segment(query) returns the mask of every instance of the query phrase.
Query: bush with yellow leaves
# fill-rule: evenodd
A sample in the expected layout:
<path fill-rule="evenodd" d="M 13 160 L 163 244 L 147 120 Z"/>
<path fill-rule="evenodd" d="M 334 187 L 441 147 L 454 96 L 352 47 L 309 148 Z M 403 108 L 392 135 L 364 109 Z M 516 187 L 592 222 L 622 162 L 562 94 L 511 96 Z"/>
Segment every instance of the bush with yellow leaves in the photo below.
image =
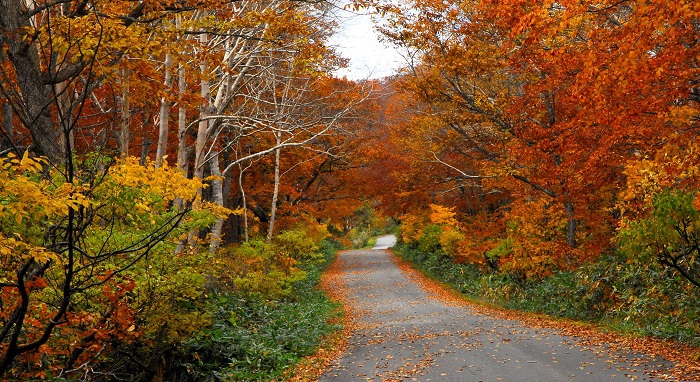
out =
<path fill-rule="evenodd" d="M 134 157 L 114 161 L 90 157 L 78 166 L 61 171 L 51 168 L 44 159 L 30 157 L 26 152 L 22 158 L 11 156 L 0 160 L 0 329 L 0 376 L 12 379 L 39 379 L 51 375 L 69 379 L 96 369 L 108 374 L 128 357 L 139 359 L 143 365 L 159 361 L 165 348 L 197 331 L 208 322 L 208 314 L 200 309 L 206 291 L 208 252 L 195 250 L 176 256 L 174 250 L 177 237 L 193 229 L 206 227 L 231 212 L 199 200 L 199 190 L 204 186 L 199 179 L 188 179 L 179 170 L 167 166 L 141 165 Z"/>

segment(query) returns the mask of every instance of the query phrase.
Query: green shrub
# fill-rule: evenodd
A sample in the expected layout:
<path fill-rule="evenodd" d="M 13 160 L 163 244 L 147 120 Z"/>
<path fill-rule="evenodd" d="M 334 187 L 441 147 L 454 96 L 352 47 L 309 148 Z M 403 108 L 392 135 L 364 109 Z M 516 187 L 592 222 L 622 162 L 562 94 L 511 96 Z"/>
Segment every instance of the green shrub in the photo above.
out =
<path fill-rule="evenodd" d="M 638 263 L 640 267 L 645 267 L 651 263 L 659 263 L 664 266 L 675 270 L 679 275 L 700 286 L 700 248 L 697 241 L 700 236 L 700 210 L 693 204 L 697 197 L 696 192 L 686 192 L 675 190 L 665 190 L 654 195 L 650 216 L 642 219 L 628 221 L 625 227 L 620 230 L 617 238 L 622 253 L 626 255 L 626 261 Z"/>
<path fill-rule="evenodd" d="M 298 228 L 292 230 L 284 231 L 275 237 L 275 242 L 278 246 L 280 250 L 288 256 L 298 261 L 305 262 L 312 261 L 310 262 L 323 261 L 323 255 L 319 253 L 319 244 L 303 229 Z"/>
<path fill-rule="evenodd" d="M 435 224 L 430 224 L 423 229 L 418 242 L 418 249 L 424 252 L 432 253 L 437 252 L 441 250 L 440 241 L 440 237 L 442 233 L 442 229 L 439 225 Z"/>
<path fill-rule="evenodd" d="M 329 323 L 338 313 L 338 306 L 316 287 L 325 263 L 330 263 L 336 251 L 331 242 L 325 240 L 317 247 L 323 258 L 300 263 L 299 268 L 305 272 L 306 277 L 293 283 L 289 294 L 273 299 L 259 298 L 228 292 L 219 292 L 210 297 L 210 309 L 214 312 L 213 323 L 198 336 L 184 343 L 182 349 L 172 357 L 178 360 L 169 371 L 166 380 L 191 381 L 211 380 L 234 381 L 269 381 L 281 375 L 301 358 L 313 353 L 319 345 L 322 337 L 340 328 L 336 325 Z"/>
<path fill-rule="evenodd" d="M 368 241 L 372 236 L 371 231 L 359 228 L 353 228 L 348 232 L 347 237 L 350 240 L 352 247 L 356 249 L 365 247 Z"/>

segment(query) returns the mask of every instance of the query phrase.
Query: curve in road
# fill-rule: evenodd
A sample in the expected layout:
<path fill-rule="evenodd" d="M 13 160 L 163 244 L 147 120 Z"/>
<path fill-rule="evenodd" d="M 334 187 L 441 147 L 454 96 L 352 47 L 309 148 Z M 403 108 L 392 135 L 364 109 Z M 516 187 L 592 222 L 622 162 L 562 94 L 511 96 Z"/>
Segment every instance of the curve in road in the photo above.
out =
<path fill-rule="evenodd" d="M 580 346 L 576 337 L 563 336 L 553 329 L 535 329 L 527 327 L 518 321 L 501 319 L 482 314 L 462 304 L 451 304 L 430 294 L 398 267 L 393 254 L 385 249 L 344 251 L 337 260 L 341 262 L 341 277 L 356 329 L 349 340 L 348 351 L 320 377 L 321 382 L 392 381 L 519 381 L 527 382 L 596 381 L 637 381 L 674 380 L 665 371 L 673 367 L 672 363 L 651 356 L 614 353 L 603 347 Z M 377 247 L 382 248 L 393 245 L 389 237 L 378 241 Z"/>

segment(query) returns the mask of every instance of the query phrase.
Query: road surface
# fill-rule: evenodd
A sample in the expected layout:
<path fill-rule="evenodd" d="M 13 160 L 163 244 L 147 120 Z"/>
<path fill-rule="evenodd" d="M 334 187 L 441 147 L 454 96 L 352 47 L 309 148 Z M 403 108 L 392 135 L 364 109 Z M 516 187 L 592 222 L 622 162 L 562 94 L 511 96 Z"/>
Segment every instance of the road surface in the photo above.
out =
<path fill-rule="evenodd" d="M 657 381 L 669 378 L 663 371 L 674 365 L 661 359 L 637 354 L 610 353 L 603 347 L 585 347 L 577 345 L 577 338 L 562 336 L 552 329 L 534 329 L 525 327 L 518 321 L 511 321 L 480 314 L 464 304 L 452 304 L 427 292 L 414 279 L 401 271 L 390 252 L 384 249 L 342 251 L 339 258 L 347 303 L 351 307 L 355 330 L 349 341 L 348 351 L 319 378 L 323 382 L 389 381 L 521 381 L 525 382 L 600 381 Z M 385 248 L 394 244 L 391 237 L 377 239 L 377 248 Z M 645 370 L 656 370 L 651 377 Z"/>
<path fill-rule="evenodd" d="M 396 244 L 397 240 L 395 236 L 393 235 L 386 235 L 378 237 L 377 238 L 375 244 L 372 249 L 386 249 L 390 248 Z"/>

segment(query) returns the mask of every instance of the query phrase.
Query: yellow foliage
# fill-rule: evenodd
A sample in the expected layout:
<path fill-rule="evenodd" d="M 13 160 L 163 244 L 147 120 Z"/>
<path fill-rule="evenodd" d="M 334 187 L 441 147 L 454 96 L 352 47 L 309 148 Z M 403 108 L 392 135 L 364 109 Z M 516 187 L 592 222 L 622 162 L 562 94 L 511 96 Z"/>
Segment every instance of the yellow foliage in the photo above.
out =
<path fill-rule="evenodd" d="M 30 259 L 40 263 L 43 263 L 50 260 L 57 260 L 58 258 L 56 253 L 49 251 L 42 247 L 23 241 L 19 234 L 15 234 L 15 237 L 6 237 L 0 231 L 0 259 L 2 259 L 4 264 L 11 264 L 17 261 L 21 261 L 24 262 Z"/>
<path fill-rule="evenodd" d="M 411 214 L 402 216 L 401 235 L 404 242 L 411 245 L 416 245 L 420 242 L 430 241 L 426 236 L 436 237 L 436 244 L 439 244 L 441 249 L 445 254 L 456 255 L 461 242 L 465 239 L 460 229 L 460 223 L 456 218 L 456 214 L 453 207 L 445 207 L 431 203 L 429 212 L 424 212 L 421 214 Z M 429 226 L 433 227 L 429 234 L 425 228 Z"/>
<path fill-rule="evenodd" d="M 446 225 L 454 227 L 458 226 L 458 222 L 455 217 L 454 207 L 445 207 L 438 205 L 434 204 L 430 204 L 431 212 L 429 216 L 430 220 L 433 224 Z"/>
<path fill-rule="evenodd" d="M 506 261 L 502 261 L 500 270 L 505 273 L 516 275 L 525 279 L 542 278 L 551 275 L 555 265 L 554 257 L 547 251 L 529 245 L 527 249 L 522 247 L 510 257 Z M 533 251 L 528 251 L 528 249 Z"/>
<path fill-rule="evenodd" d="M 49 219 L 65 216 L 74 199 L 71 193 L 67 193 L 61 188 L 55 188 L 46 180 L 41 178 L 40 174 L 43 169 L 45 160 L 30 158 L 27 151 L 21 159 L 9 153 L 8 158 L 0 158 L 0 215 L 0 225 L 5 232 L 0 232 L 0 257 L 8 267 L 3 267 L 3 271 L 10 269 L 12 264 L 26 261 L 30 259 L 41 263 L 57 258 L 57 255 L 40 246 L 27 241 L 22 237 L 22 233 L 33 226 L 39 227 Z"/>
<path fill-rule="evenodd" d="M 442 232 L 439 239 L 439 242 L 443 252 L 454 255 L 457 254 L 461 242 L 465 239 L 464 235 L 452 226 L 442 227 Z"/>
<path fill-rule="evenodd" d="M 625 167 L 624 173 L 627 178 L 626 188 L 619 193 L 620 199 L 617 206 L 623 217 L 622 225 L 624 226 L 627 220 L 650 212 L 653 205 L 653 199 L 662 190 L 672 188 L 694 188 L 700 181 L 700 163 L 697 158 L 700 157 L 700 144 L 691 141 L 687 146 L 682 147 L 673 143 L 668 143 L 651 158 L 634 159 L 629 161 Z"/>
<path fill-rule="evenodd" d="M 10 153 L 7 158 L 0 158 L 0 258 L 3 264 L 0 275 L 0 279 L 11 278 L 16 266 L 30 260 L 42 263 L 52 260 L 60 261 L 60 257 L 40 245 L 43 241 L 46 227 L 65 217 L 70 209 L 77 210 L 81 208 L 102 208 L 101 218 L 108 219 L 106 205 L 116 219 L 140 217 L 145 224 L 154 224 L 159 216 L 169 211 L 177 198 L 190 201 L 199 199 L 198 191 L 203 185 L 200 179 L 189 179 L 180 171 L 165 164 L 157 169 L 151 162 L 144 168 L 136 158 L 123 158 L 107 169 L 105 180 L 97 185 L 65 182 L 61 182 L 60 176 L 51 180 L 44 171 L 45 159 L 30 157 L 26 151 L 21 158 Z M 195 203 L 194 210 L 205 211 L 218 217 L 224 217 L 234 212 L 212 203 Z M 97 224 L 91 234 L 100 229 Z M 130 225 L 134 220 L 123 220 Z"/>
<path fill-rule="evenodd" d="M 156 168 L 154 163 L 149 163 L 145 166 L 140 165 L 138 158 L 132 157 L 121 158 L 111 170 L 112 187 L 128 187 L 137 188 L 148 187 L 149 194 L 155 194 L 162 197 L 161 203 L 167 204 L 179 198 L 185 200 L 194 200 L 198 198 L 198 190 L 205 186 L 200 179 L 196 178 L 192 179 L 188 179 L 179 169 L 168 166 L 165 160 L 162 166 Z M 150 207 L 148 201 L 144 200 L 143 208 Z"/>
<path fill-rule="evenodd" d="M 692 106 L 686 105 L 680 106 L 674 106 L 670 107 L 669 112 L 662 115 L 666 120 L 667 122 L 676 127 L 685 126 L 683 125 L 692 124 L 692 119 L 697 117 L 700 113 L 700 110 Z"/>
<path fill-rule="evenodd" d="M 149 162 L 144 166 L 139 163 L 139 159 L 134 157 L 120 158 L 110 169 L 108 180 L 96 188 L 93 192 L 99 199 L 106 201 L 113 206 L 115 215 L 126 217 L 130 223 L 135 226 L 139 224 L 150 225 L 156 224 L 159 216 L 170 209 L 177 200 L 190 203 L 192 210 L 196 212 L 205 212 L 217 218 L 225 218 L 229 215 L 236 212 L 215 203 L 201 200 L 200 190 L 206 186 L 200 178 L 188 179 L 184 173 L 175 167 L 170 167 L 165 160 L 160 167 L 156 167 L 154 162 Z M 192 220 L 189 218 L 184 221 Z"/>
<path fill-rule="evenodd" d="M 326 224 L 321 224 L 317 219 L 310 215 L 306 214 L 302 217 L 303 222 L 302 226 L 304 231 L 306 235 L 316 243 L 320 243 L 324 239 L 330 236 L 328 229 Z"/>
<path fill-rule="evenodd" d="M 427 222 L 425 220 L 422 216 L 418 215 L 409 214 L 401 217 L 401 233 L 402 241 L 409 244 L 415 244 L 419 241 L 422 234 L 424 228 Z"/>

